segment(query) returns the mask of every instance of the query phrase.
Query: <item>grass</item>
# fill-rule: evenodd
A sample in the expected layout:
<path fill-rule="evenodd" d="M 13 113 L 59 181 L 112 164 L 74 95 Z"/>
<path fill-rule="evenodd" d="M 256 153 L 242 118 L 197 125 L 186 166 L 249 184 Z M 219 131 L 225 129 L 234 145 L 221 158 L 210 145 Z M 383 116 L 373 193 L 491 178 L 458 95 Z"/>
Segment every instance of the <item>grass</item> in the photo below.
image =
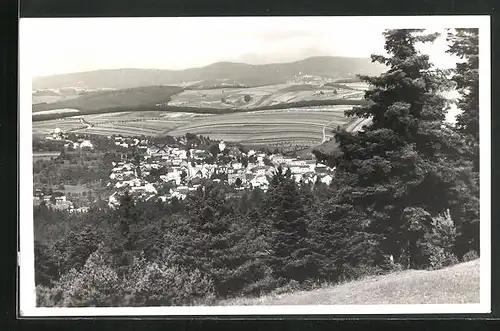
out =
<path fill-rule="evenodd" d="M 217 303 L 217 305 L 352 305 L 375 304 L 452 304 L 479 303 L 479 260 L 470 261 L 436 271 L 410 270 L 392 273 L 387 275 L 368 277 L 364 279 L 335 286 L 326 286 L 312 291 L 300 291 L 275 295 L 267 295 L 257 298 L 239 298 L 227 300 Z"/>

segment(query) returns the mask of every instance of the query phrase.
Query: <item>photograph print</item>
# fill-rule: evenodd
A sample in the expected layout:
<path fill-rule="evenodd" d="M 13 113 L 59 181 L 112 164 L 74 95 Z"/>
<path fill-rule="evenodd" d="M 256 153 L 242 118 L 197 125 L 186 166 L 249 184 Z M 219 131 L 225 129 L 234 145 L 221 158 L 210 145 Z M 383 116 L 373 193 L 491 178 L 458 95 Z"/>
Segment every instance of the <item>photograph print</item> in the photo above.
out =
<path fill-rule="evenodd" d="M 416 16 L 408 17 L 227 17 L 143 18 L 21 18 L 20 23 L 20 307 L 22 316 L 171 315 L 475 313 L 490 311 L 490 24 L 488 16 Z"/>

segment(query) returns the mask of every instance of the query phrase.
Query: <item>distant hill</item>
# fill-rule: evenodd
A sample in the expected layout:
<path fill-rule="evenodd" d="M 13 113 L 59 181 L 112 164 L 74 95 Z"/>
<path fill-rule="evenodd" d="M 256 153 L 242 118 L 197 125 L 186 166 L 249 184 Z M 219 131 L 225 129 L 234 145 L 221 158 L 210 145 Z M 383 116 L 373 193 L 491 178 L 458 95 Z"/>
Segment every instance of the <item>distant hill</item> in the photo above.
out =
<path fill-rule="evenodd" d="M 338 79 L 352 79 L 357 74 L 377 75 L 385 70 L 383 66 L 373 63 L 367 58 L 325 57 L 314 57 L 299 61 L 287 63 L 279 63 L 259 65 L 253 65 L 241 63 L 219 62 L 204 67 L 181 70 L 133 69 L 123 69 L 101 70 L 57 75 L 33 78 L 33 89 L 53 89 L 71 87 L 91 89 L 108 88 L 120 89 L 156 85 L 176 85 L 188 82 L 218 80 L 222 79 L 235 81 L 248 86 L 255 86 L 282 83 L 293 79 L 298 75 L 303 74 L 321 76 Z"/>

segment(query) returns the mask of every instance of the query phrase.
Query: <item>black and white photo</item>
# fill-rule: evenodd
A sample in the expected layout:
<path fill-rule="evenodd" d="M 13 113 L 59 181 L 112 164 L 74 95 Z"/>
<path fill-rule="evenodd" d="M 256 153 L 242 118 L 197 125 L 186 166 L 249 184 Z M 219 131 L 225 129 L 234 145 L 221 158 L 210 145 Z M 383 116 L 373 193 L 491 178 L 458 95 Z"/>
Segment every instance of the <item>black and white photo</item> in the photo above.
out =
<path fill-rule="evenodd" d="M 23 316 L 146 315 L 365 314 L 490 312 L 490 29 L 488 16 L 401 16 L 397 17 L 227 17 L 139 18 L 25 18 L 20 20 L 20 271 L 20 303 Z"/>

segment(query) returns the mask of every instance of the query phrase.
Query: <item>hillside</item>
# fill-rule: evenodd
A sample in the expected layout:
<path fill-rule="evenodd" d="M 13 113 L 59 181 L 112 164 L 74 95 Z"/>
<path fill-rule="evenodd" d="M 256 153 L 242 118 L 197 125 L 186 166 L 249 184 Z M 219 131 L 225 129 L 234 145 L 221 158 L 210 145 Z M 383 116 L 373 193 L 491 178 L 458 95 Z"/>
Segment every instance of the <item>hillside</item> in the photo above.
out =
<path fill-rule="evenodd" d="M 70 87 L 76 87 L 92 89 L 101 88 L 114 88 L 119 89 L 143 86 L 162 85 L 174 85 L 189 82 L 195 82 L 207 80 L 227 79 L 236 81 L 240 84 L 251 86 L 257 86 L 281 83 L 294 79 L 297 74 L 319 75 L 334 78 L 344 79 L 353 77 L 357 74 L 367 74 L 372 75 L 379 74 L 385 69 L 381 66 L 373 63 L 367 58 L 325 57 L 314 57 L 303 60 L 287 63 L 279 63 L 259 65 L 253 65 L 241 63 L 223 62 L 215 63 L 204 67 L 179 70 L 133 69 L 129 68 L 109 70 L 101 70 L 33 78 L 33 89 L 44 89 Z"/>
<path fill-rule="evenodd" d="M 315 290 L 264 296 L 259 298 L 236 299 L 219 302 L 220 305 L 344 305 L 367 304 L 446 304 L 479 303 L 479 287 L 480 283 L 479 276 L 479 259 L 436 271 L 412 270 L 403 271 L 381 276 L 377 276 L 336 286 L 326 287 Z"/>
<path fill-rule="evenodd" d="M 66 108 L 73 109 L 77 109 L 84 113 L 89 113 L 104 109 L 129 110 L 138 107 L 149 107 L 154 108 L 158 104 L 164 104 L 170 101 L 171 96 L 182 91 L 182 87 L 172 86 L 150 86 L 146 87 L 142 87 L 108 91 L 96 92 L 83 95 L 73 98 L 50 103 L 44 103 L 34 104 L 32 108 L 34 113 L 55 109 L 62 109 Z"/>

